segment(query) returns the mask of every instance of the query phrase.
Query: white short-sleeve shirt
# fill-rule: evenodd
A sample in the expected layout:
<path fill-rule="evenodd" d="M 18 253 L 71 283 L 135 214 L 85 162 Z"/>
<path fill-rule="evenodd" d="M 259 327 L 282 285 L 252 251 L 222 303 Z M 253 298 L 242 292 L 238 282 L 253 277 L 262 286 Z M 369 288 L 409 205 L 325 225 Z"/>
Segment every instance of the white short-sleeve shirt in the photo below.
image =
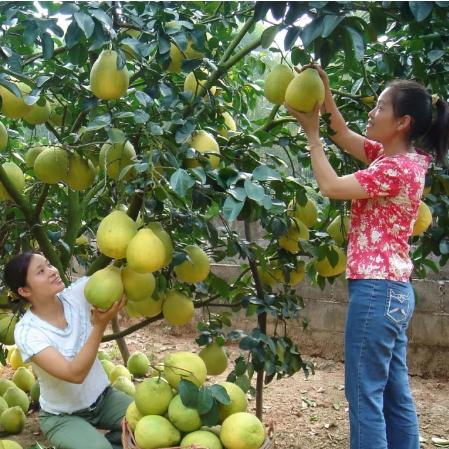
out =
<path fill-rule="evenodd" d="M 71 413 L 89 407 L 110 383 L 100 362 L 97 358 L 82 384 L 76 384 L 56 378 L 32 362 L 32 357 L 48 347 L 52 347 L 59 351 L 65 358 L 72 359 L 76 356 L 86 342 L 91 332 L 90 311 L 90 305 L 84 297 L 84 287 L 88 279 L 87 277 L 82 277 L 65 289 L 58 295 L 63 305 L 67 325 L 66 329 L 61 329 L 41 319 L 28 310 L 16 325 L 14 334 L 16 344 L 25 362 L 31 361 L 34 371 L 39 379 L 40 387 L 40 404 L 43 411 L 54 414 Z"/>

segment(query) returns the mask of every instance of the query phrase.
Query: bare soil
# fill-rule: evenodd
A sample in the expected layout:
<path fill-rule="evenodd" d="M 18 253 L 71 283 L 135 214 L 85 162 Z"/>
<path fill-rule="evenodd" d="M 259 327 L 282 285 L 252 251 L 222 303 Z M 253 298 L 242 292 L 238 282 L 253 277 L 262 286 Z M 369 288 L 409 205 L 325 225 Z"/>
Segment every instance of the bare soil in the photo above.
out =
<path fill-rule="evenodd" d="M 318 449 L 334 447 L 344 449 L 349 447 L 349 430 L 346 401 L 344 395 L 344 368 L 342 363 L 312 357 L 308 359 L 315 364 L 315 374 L 306 378 L 301 372 L 292 377 L 275 381 L 264 388 L 264 422 L 273 437 L 275 447 L 279 449 Z M 425 379 L 418 377 L 411 377 L 411 385 L 419 415 L 422 442 L 421 447 L 425 449 L 437 447 L 430 439 L 434 436 L 449 438 L 449 382 L 445 379 Z M 187 350 L 197 351 L 198 347 L 193 340 L 195 333 L 191 327 L 171 328 L 164 323 L 160 323 L 135 333 L 126 339 L 130 351 L 142 351 L 158 360 L 162 359 L 168 351 Z M 25 448 L 37 449 L 50 447 L 41 434 L 37 421 L 37 413 L 34 411 L 29 414 L 24 431 L 20 435 L 6 437 L 18 442 Z M 227 349 L 231 365 L 226 373 L 209 380 L 215 382 L 225 379 L 234 359 L 239 355 L 238 347 L 228 345 Z M 115 343 L 104 343 L 101 348 L 110 355 L 119 363 L 121 359 Z M 250 411 L 255 411 L 255 399 L 249 397 Z M 3 376 L 9 375 L 6 367 Z"/>

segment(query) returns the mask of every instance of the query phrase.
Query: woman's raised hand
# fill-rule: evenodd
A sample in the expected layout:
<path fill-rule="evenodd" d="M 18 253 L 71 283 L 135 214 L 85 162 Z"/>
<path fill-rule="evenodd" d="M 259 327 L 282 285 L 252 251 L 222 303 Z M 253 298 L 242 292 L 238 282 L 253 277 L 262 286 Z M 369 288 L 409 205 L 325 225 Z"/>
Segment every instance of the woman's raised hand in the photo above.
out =
<path fill-rule="evenodd" d="M 126 301 L 126 297 L 124 294 L 121 299 L 112 304 L 110 308 L 106 310 L 102 310 L 97 308 L 92 308 L 92 325 L 95 326 L 97 325 L 105 328 L 112 319 L 117 316 L 118 312 L 125 306 Z"/>

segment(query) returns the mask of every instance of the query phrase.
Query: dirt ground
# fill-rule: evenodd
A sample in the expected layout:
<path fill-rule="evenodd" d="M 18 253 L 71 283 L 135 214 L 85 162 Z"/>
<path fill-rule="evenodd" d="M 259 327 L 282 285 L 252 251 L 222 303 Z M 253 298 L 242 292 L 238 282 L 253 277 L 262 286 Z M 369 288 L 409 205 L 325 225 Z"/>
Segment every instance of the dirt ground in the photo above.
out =
<path fill-rule="evenodd" d="M 264 388 L 264 422 L 269 429 L 274 429 L 274 446 L 279 449 L 318 449 L 334 447 L 342 449 L 349 448 L 347 406 L 344 396 L 343 379 L 343 367 L 342 363 L 312 357 L 306 358 L 314 363 L 316 372 L 306 379 L 301 372 L 292 377 L 273 382 Z M 431 438 L 435 436 L 449 439 L 449 381 L 442 379 L 426 379 L 412 377 L 411 384 L 419 415 L 422 444 L 423 449 L 436 447 Z M 153 325 L 126 338 L 127 343 L 131 352 L 138 350 L 154 356 L 156 360 L 162 359 L 168 352 L 179 350 L 192 350 L 197 351 L 198 347 L 193 341 L 194 335 L 193 329 L 184 327 L 173 329 L 162 323 Z M 18 442 L 25 448 L 37 449 L 50 447 L 39 431 L 36 412 L 30 412 L 25 430 L 20 435 L 7 437 Z M 104 343 L 101 348 L 118 362 L 121 358 L 115 343 Z M 231 363 L 239 355 L 238 347 L 228 346 L 227 350 Z M 227 378 L 226 373 L 209 380 L 213 383 Z M 255 399 L 249 397 L 250 411 L 255 411 Z"/>

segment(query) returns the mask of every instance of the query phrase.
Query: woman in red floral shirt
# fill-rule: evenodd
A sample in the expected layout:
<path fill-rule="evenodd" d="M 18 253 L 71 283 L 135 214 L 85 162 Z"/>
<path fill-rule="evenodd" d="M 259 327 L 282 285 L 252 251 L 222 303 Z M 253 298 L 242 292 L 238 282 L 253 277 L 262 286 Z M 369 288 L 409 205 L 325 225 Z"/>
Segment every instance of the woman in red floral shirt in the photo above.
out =
<path fill-rule="evenodd" d="M 333 100 L 326 74 L 320 67 L 316 67 L 325 86 L 325 98 L 322 111 L 330 114 L 330 124 L 335 133 L 331 138 L 342 149 L 358 159 L 368 164 L 367 168 L 346 176 L 338 176 L 328 161 L 319 134 L 319 107 L 309 114 L 300 113 L 289 108 L 307 135 L 312 166 L 321 194 L 333 199 L 352 200 L 348 250 L 347 272 L 349 295 L 349 303 L 345 334 L 345 391 L 349 406 L 351 449 L 419 449 L 419 430 L 416 412 L 409 386 L 406 358 L 407 339 L 406 331 L 414 309 L 414 294 L 410 282 L 413 265 L 409 256 L 409 238 L 412 232 L 424 186 L 426 172 L 433 155 L 438 163 L 447 158 L 449 135 L 449 106 L 442 98 L 435 101 L 423 86 L 413 81 L 392 81 L 382 92 L 374 109 L 368 113 L 367 138 L 359 135 L 348 128 Z M 420 150 L 414 146 L 419 141 Z"/>

